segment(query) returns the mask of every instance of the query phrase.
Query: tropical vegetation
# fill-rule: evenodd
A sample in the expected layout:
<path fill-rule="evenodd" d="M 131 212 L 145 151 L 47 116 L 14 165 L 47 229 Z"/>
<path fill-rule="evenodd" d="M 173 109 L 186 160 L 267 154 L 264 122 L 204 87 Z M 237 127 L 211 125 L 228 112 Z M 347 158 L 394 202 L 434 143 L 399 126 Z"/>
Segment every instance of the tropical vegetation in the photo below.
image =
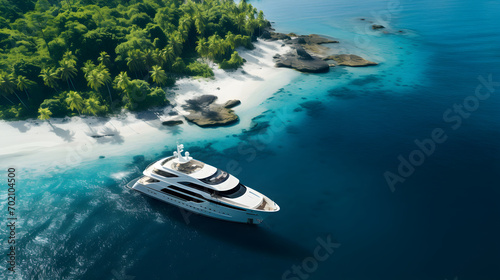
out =
<path fill-rule="evenodd" d="M 238 53 L 237 47 L 253 48 L 252 43 L 269 24 L 262 13 L 244 0 L 238 3 L 228 0 L 52 0 L 0 0 L 0 119 L 23 119 L 33 117 L 45 120 L 51 117 L 60 117 L 76 115 L 102 115 L 120 112 L 122 108 L 134 111 L 167 104 L 164 88 L 173 86 L 177 78 L 184 76 L 210 77 L 214 75 L 210 65 L 217 65 L 224 70 L 238 68 L 245 62 Z"/>

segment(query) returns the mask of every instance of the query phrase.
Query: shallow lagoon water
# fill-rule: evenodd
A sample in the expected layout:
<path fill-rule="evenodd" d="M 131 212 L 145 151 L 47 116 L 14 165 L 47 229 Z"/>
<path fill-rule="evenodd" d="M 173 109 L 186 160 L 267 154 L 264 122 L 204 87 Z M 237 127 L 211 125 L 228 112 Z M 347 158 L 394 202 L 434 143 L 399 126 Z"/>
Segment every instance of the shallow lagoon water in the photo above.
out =
<path fill-rule="evenodd" d="M 126 279 L 129 275 L 139 279 L 216 279 L 224 275 L 224 279 L 282 279 L 285 272 L 313 255 L 319 239 L 329 237 L 340 246 L 307 275 L 312 279 L 487 279 L 500 278 L 497 264 L 500 258 L 499 225 L 500 214 L 498 180 L 500 168 L 500 89 L 493 93 L 454 130 L 453 123 L 443 121 L 443 113 L 473 94 L 479 83 L 478 76 L 500 80 L 499 22 L 494 17 L 500 8 L 496 1 L 366 1 L 263 1 L 251 2 L 263 10 L 279 32 L 316 33 L 338 38 L 350 51 L 381 63 L 378 67 L 354 68 L 335 67 L 330 73 L 316 75 L 302 74 L 259 106 L 255 127 L 235 132 L 232 128 L 205 130 L 203 139 L 192 140 L 182 128 L 174 135 L 166 134 L 164 139 L 150 140 L 142 152 L 125 150 L 122 156 L 84 162 L 76 167 L 30 177 L 24 173 L 19 193 L 21 225 L 19 229 L 19 279 Z M 172 151 L 176 140 L 182 140 L 192 156 L 232 172 L 241 180 L 277 201 L 282 210 L 258 227 L 228 223 L 182 212 L 178 208 L 129 192 L 123 184 L 138 175 L 148 163 Z M 414 141 L 429 138 L 434 128 L 442 128 L 448 137 L 404 182 L 397 184 L 393 193 L 382 174 L 387 171 L 397 173 L 399 154 L 406 158 L 416 147 Z M 366 29 L 367 22 L 389 11 L 391 16 L 386 25 L 396 33 L 384 34 Z"/>

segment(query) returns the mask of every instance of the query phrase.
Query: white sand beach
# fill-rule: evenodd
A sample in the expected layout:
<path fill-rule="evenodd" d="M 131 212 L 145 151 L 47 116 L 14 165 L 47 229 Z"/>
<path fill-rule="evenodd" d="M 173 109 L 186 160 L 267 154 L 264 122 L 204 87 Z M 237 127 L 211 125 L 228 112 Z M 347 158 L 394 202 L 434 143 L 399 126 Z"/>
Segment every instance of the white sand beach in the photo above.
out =
<path fill-rule="evenodd" d="M 221 134 L 229 133 L 249 127 L 252 118 L 263 112 L 257 106 L 299 74 L 294 70 L 274 67 L 272 56 L 278 53 L 283 54 L 289 50 L 289 46 L 282 46 L 282 41 L 268 42 L 259 40 L 254 50 L 239 49 L 240 55 L 247 61 L 243 67 L 235 71 L 229 72 L 213 67 L 215 79 L 184 78 L 179 80 L 174 88 L 168 90 L 167 97 L 173 104 L 174 108 L 168 107 L 159 112 L 124 113 L 120 115 L 107 118 L 91 117 L 76 117 L 60 119 L 52 119 L 48 122 L 35 119 L 10 122 L 0 121 L 0 160 L 3 166 L 31 166 L 35 170 L 49 170 L 53 168 L 63 169 L 68 166 L 74 166 L 86 160 L 94 160 L 100 156 L 110 157 L 122 156 L 126 153 L 140 153 L 148 144 L 161 138 L 172 140 L 182 131 L 183 140 L 197 140 L 190 137 L 202 139 L 209 133 L 214 135 L 214 129 L 204 129 L 192 124 L 184 123 L 177 127 L 166 127 L 161 124 L 162 121 L 172 119 L 183 119 L 182 116 L 169 116 L 168 111 L 174 110 L 181 113 L 185 113 L 181 107 L 187 99 L 206 94 L 218 96 L 217 104 L 233 99 L 240 99 L 242 104 L 234 108 L 235 113 L 239 115 L 241 121 L 234 126 L 217 129 Z M 103 137 L 90 137 L 98 135 Z"/>

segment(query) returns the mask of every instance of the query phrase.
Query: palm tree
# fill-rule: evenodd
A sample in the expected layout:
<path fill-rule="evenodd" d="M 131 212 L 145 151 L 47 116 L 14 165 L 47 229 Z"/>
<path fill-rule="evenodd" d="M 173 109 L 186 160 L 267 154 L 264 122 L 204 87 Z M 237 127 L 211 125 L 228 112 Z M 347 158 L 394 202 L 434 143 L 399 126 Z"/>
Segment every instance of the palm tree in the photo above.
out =
<path fill-rule="evenodd" d="M 60 72 L 61 78 L 67 81 L 68 87 L 70 90 L 70 81 L 73 88 L 74 90 L 75 88 L 71 78 L 74 78 L 77 74 L 77 70 L 75 66 L 74 61 L 70 60 L 63 59 L 63 60 L 59 62 L 60 66 L 56 71 Z"/>
<path fill-rule="evenodd" d="M 209 45 L 207 41 L 204 37 L 203 37 L 198 40 L 197 45 L 195 49 L 201 57 L 208 57 L 209 49 Z"/>
<path fill-rule="evenodd" d="M 13 75 L 14 74 L 1 74 L 0 77 L 0 86 L 1 90 L 7 94 L 14 94 L 19 100 L 25 108 L 29 108 L 26 105 L 17 94 L 15 90 L 17 86 L 16 81 Z"/>
<path fill-rule="evenodd" d="M 163 55 L 163 50 L 159 50 L 158 48 L 154 50 L 153 49 L 152 53 L 154 61 L 158 62 L 159 65 L 163 65 L 164 62 L 165 64 L 165 57 Z"/>
<path fill-rule="evenodd" d="M 176 56 L 173 45 L 172 44 L 168 44 L 161 52 L 161 54 L 166 64 L 172 65 L 175 60 Z"/>
<path fill-rule="evenodd" d="M 265 20 L 263 11 L 260 11 L 258 14 L 257 21 L 259 29 L 259 35 L 261 35 L 262 31 L 267 25 L 267 21 Z"/>
<path fill-rule="evenodd" d="M 219 55 L 224 53 L 224 48 L 222 40 L 220 36 L 216 34 L 211 36 L 208 39 L 208 53 L 207 55 L 212 59 L 214 59 L 219 56 Z"/>
<path fill-rule="evenodd" d="M 91 88 L 97 91 L 99 91 L 99 88 L 104 85 L 104 76 L 99 68 L 97 68 L 93 70 L 86 76 L 87 83 L 88 81 L 87 85 Z"/>
<path fill-rule="evenodd" d="M 38 76 L 42 77 L 43 80 L 45 85 L 49 87 L 57 90 L 57 79 L 59 79 L 59 76 L 57 75 L 57 71 L 56 71 L 52 68 L 45 68 L 41 70 L 41 74 Z"/>
<path fill-rule="evenodd" d="M 233 50 L 236 48 L 236 44 L 235 35 L 231 32 L 230 31 L 226 34 L 225 39 L 225 41 L 229 47 Z"/>
<path fill-rule="evenodd" d="M 65 100 L 71 110 L 75 110 L 76 109 L 80 115 L 82 113 L 80 113 L 83 108 L 84 104 L 84 102 L 82 98 L 78 93 L 74 91 L 70 91 L 68 94 L 68 96 Z"/>
<path fill-rule="evenodd" d="M 183 41 L 187 41 L 189 34 L 190 28 L 191 30 L 192 21 L 190 17 L 182 17 L 179 21 L 179 32 L 182 37 Z"/>
<path fill-rule="evenodd" d="M 99 68 L 103 83 L 106 85 L 110 99 L 110 102 L 112 102 L 111 92 L 110 91 L 109 84 L 111 81 L 111 77 L 110 73 L 108 69 L 104 64 L 100 64 L 98 68 Z"/>
<path fill-rule="evenodd" d="M 142 75 L 142 71 L 144 68 L 145 63 L 144 60 L 144 54 L 141 50 L 137 49 L 135 49 L 128 52 L 128 57 L 126 58 L 127 62 L 127 66 L 128 66 L 130 70 L 135 72 L 137 77 L 137 72 L 140 71 Z"/>
<path fill-rule="evenodd" d="M 253 37 L 255 30 L 259 25 L 258 21 L 256 19 L 252 18 L 250 18 L 247 22 L 245 26 L 245 29 L 247 33 L 250 37 Z"/>
<path fill-rule="evenodd" d="M 84 64 L 84 67 L 81 68 L 84 73 L 85 76 L 87 76 L 90 72 L 96 68 L 96 66 L 91 60 L 87 60 Z"/>
<path fill-rule="evenodd" d="M 116 88 L 123 90 L 124 90 L 128 87 L 130 83 L 130 79 L 127 74 L 127 72 L 121 72 L 120 74 L 115 77 L 114 82 L 116 86 Z"/>
<path fill-rule="evenodd" d="M 73 62 L 75 64 L 76 64 L 77 58 L 72 52 L 73 51 L 66 51 L 63 55 L 63 60 L 65 60 Z"/>
<path fill-rule="evenodd" d="M 30 99 L 30 97 L 28 93 L 28 89 L 35 85 L 35 82 L 32 81 L 28 79 L 25 76 L 19 75 L 17 77 L 17 88 L 22 91 L 24 91 L 27 96 L 28 99 Z"/>
<path fill-rule="evenodd" d="M 198 10 L 195 14 L 195 25 L 197 33 L 202 36 L 204 35 L 206 29 L 207 21 L 206 19 L 200 10 Z"/>
<path fill-rule="evenodd" d="M 99 101 L 96 99 L 91 97 L 91 98 L 85 100 L 85 105 L 84 112 L 87 113 L 94 115 L 94 116 L 100 111 L 101 107 Z"/>
<path fill-rule="evenodd" d="M 175 31 L 171 34 L 170 38 L 170 42 L 169 43 L 172 47 L 175 55 L 178 56 L 181 54 L 183 47 L 184 40 L 182 36 L 179 32 L 180 31 Z"/>
<path fill-rule="evenodd" d="M 158 61 L 155 55 L 154 51 L 150 50 L 146 50 L 148 51 L 144 52 L 144 63 L 147 68 L 147 70 L 150 70 L 152 66 L 158 63 Z"/>
<path fill-rule="evenodd" d="M 106 53 L 108 52 L 103 51 L 101 52 L 100 53 L 100 57 L 99 55 L 98 62 L 99 60 L 100 64 L 102 64 L 107 66 L 108 65 L 110 61 L 110 56 Z"/>
<path fill-rule="evenodd" d="M 51 118 L 52 112 L 47 108 L 39 108 L 38 111 L 39 114 L 38 119 L 43 120 L 47 120 L 50 125 L 52 126 L 49 119 Z"/>
<path fill-rule="evenodd" d="M 242 32 L 244 31 L 246 22 L 246 15 L 243 13 L 241 13 L 236 16 L 236 24 L 238 28 L 239 31 Z"/>
<path fill-rule="evenodd" d="M 157 66 L 153 66 L 153 70 L 151 71 L 150 71 L 153 81 L 161 86 L 162 85 L 166 83 L 167 79 L 167 75 L 166 75 L 164 70 L 159 66 L 155 65 Z"/>

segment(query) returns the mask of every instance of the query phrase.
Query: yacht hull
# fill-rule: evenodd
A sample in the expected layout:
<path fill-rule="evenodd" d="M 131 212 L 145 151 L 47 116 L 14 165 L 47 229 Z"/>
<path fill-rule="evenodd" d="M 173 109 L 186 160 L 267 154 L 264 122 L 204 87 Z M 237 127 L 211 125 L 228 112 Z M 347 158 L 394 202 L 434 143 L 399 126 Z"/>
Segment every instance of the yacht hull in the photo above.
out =
<path fill-rule="evenodd" d="M 209 201 L 197 202 L 187 201 L 158 191 L 153 188 L 138 183 L 139 177 L 130 182 L 127 187 L 153 198 L 178 207 L 184 210 L 209 217 L 227 221 L 250 224 L 260 224 L 269 213 L 252 209 L 248 209 L 233 207 L 222 206 Z"/>

